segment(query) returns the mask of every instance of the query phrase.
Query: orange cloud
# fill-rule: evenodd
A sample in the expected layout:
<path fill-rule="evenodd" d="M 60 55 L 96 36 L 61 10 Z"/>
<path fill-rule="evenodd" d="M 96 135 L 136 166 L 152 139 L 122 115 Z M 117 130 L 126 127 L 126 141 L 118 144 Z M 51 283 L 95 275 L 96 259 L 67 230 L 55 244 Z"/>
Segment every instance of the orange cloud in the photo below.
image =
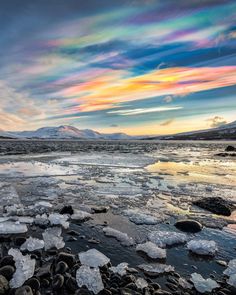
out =
<path fill-rule="evenodd" d="M 145 99 L 152 97 L 168 95 L 182 96 L 194 92 L 198 92 L 223 87 L 230 86 L 236 84 L 236 66 L 223 66 L 221 67 L 210 67 L 194 68 L 182 67 L 159 69 L 140 76 L 124 78 L 122 72 L 111 71 L 110 76 L 108 74 L 66 89 L 63 92 L 64 96 L 72 99 L 74 103 L 79 105 L 70 110 L 71 111 L 84 112 L 102 110 L 112 108 L 123 102 Z"/>

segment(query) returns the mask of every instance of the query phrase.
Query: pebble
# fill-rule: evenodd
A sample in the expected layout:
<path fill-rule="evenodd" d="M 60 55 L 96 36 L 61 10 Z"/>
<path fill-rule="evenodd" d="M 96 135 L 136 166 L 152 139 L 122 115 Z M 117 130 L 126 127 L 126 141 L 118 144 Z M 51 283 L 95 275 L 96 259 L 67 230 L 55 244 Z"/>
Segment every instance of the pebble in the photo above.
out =
<path fill-rule="evenodd" d="M 57 259 L 58 262 L 61 261 L 65 262 L 69 267 L 72 267 L 76 262 L 75 255 L 68 253 L 64 252 L 60 252 Z"/>
<path fill-rule="evenodd" d="M 24 285 L 26 286 L 19 287 L 21 288 L 16 289 L 15 294 L 16 295 L 33 295 L 33 292 L 30 286 Z"/>
<path fill-rule="evenodd" d="M 25 283 L 29 286 L 30 286 L 32 290 L 36 291 L 40 289 L 40 281 L 36 278 L 31 278 Z"/>
<path fill-rule="evenodd" d="M 8 265 L 15 266 L 15 263 L 13 257 L 11 255 L 7 255 L 3 257 L 0 261 L 0 267 Z"/>
<path fill-rule="evenodd" d="M 0 295 L 2 295 L 6 293 L 6 292 L 9 288 L 8 280 L 4 277 L 5 276 L 0 275 Z"/>
<path fill-rule="evenodd" d="M 52 284 L 53 289 L 57 290 L 58 289 L 62 288 L 62 287 L 64 283 L 64 277 L 60 274 L 56 274 L 53 279 Z"/>
<path fill-rule="evenodd" d="M 201 223 L 197 221 L 188 219 L 186 220 L 180 220 L 175 223 L 175 226 L 182 231 L 187 232 L 195 233 L 201 231 L 203 227 Z"/>
<path fill-rule="evenodd" d="M 58 274 L 64 274 L 68 269 L 68 265 L 63 261 L 59 261 L 56 266 L 55 272 Z"/>
<path fill-rule="evenodd" d="M 0 275 L 4 276 L 8 281 L 11 280 L 13 275 L 15 271 L 15 268 L 13 266 L 9 265 L 6 265 L 0 268 Z"/>
<path fill-rule="evenodd" d="M 71 205 L 67 205 L 69 206 L 65 206 L 60 210 L 60 214 L 63 214 L 61 215 L 66 214 L 72 215 L 73 213 L 74 215 L 74 211 Z"/>

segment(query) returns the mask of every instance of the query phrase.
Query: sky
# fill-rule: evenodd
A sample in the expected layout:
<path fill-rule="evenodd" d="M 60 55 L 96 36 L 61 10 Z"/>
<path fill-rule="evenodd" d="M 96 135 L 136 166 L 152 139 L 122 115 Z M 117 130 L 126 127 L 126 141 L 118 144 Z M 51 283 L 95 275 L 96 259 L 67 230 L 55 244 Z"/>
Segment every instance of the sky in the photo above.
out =
<path fill-rule="evenodd" d="M 87 128 L 102 132 L 124 132 L 131 135 L 168 134 L 215 127 L 236 120 L 236 2 L 223 0 L 92 0 L 42 0 L 38 1 L 26 0 L 1 0 L 0 12 L 0 129 L 9 131 L 31 130 L 45 126 L 71 125 L 81 129 Z"/>

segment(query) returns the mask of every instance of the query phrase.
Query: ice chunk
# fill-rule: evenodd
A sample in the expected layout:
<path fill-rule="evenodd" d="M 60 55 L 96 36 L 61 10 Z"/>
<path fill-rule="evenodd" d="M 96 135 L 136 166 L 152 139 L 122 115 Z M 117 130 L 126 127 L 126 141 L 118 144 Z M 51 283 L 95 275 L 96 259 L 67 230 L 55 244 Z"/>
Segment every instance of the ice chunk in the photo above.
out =
<path fill-rule="evenodd" d="M 148 283 L 147 282 L 144 278 L 138 278 L 135 282 L 136 285 L 138 289 L 143 289 L 147 287 L 148 287 Z"/>
<path fill-rule="evenodd" d="M 211 278 L 205 279 L 199 274 L 198 273 L 194 273 L 192 274 L 191 275 L 191 281 L 193 282 L 194 286 L 198 292 L 203 293 L 210 292 L 214 289 L 220 287 L 216 282 L 217 281 L 212 280 Z"/>
<path fill-rule="evenodd" d="M 227 281 L 228 284 L 236 288 L 236 273 L 234 274 L 232 274 Z"/>
<path fill-rule="evenodd" d="M 65 244 L 62 237 L 61 236 L 62 231 L 60 227 L 52 227 L 54 228 L 50 228 L 46 229 L 42 235 L 43 235 L 43 237 L 45 245 L 45 250 L 47 250 L 51 248 L 55 247 L 58 249 L 62 248 L 66 245 Z"/>
<path fill-rule="evenodd" d="M 109 263 L 110 261 L 110 259 L 102 253 L 99 251 L 95 249 L 89 249 L 88 251 L 79 253 L 79 257 L 81 264 L 86 265 L 92 267 L 101 267 Z"/>
<path fill-rule="evenodd" d="M 141 251 L 146 253 L 150 258 L 157 259 L 157 258 L 161 259 L 166 258 L 166 250 L 158 247 L 157 245 L 149 241 L 143 244 L 138 244 L 136 248 L 136 251 Z"/>
<path fill-rule="evenodd" d="M 5 206 L 4 209 L 6 212 L 8 216 L 17 215 L 23 215 L 24 213 L 24 206 L 21 204 L 12 204 L 14 205 Z"/>
<path fill-rule="evenodd" d="M 31 252 L 32 251 L 44 248 L 44 241 L 36 238 L 29 237 L 21 246 L 21 248 L 20 248 L 22 251 L 27 250 Z"/>
<path fill-rule="evenodd" d="M 215 255 L 215 254 L 217 250 L 217 246 L 215 242 L 211 240 L 192 240 L 188 242 L 187 247 L 190 250 L 194 253 L 201 255 Z"/>
<path fill-rule="evenodd" d="M 119 231 L 110 227 L 106 227 L 102 229 L 104 230 L 103 231 L 106 236 L 114 237 L 115 238 L 124 246 L 130 246 L 134 245 L 134 240 L 125 233 Z"/>
<path fill-rule="evenodd" d="M 71 219 L 79 221 L 84 221 L 89 219 L 93 217 L 92 216 L 90 213 L 84 211 L 78 210 L 74 210 L 74 214 L 72 216 L 71 214 Z"/>
<path fill-rule="evenodd" d="M 172 245 L 184 243 L 187 241 L 187 236 L 183 233 L 174 232 L 162 231 L 153 231 L 148 234 L 148 239 L 160 247 L 172 246 Z"/>
<path fill-rule="evenodd" d="M 48 217 L 46 213 L 45 213 L 41 215 L 36 215 L 34 222 L 36 225 L 43 226 L 47 226 L 49 223 Z"/>
<path fill-rule="evenodd" d="M 48 218 L 52 226 L 53 225 L 62 225 L 66 230 L 69 226 L 69 222 L 67 222 L 68 218 L 69 218 L 68 215 L 64 215 L 57 213 L 51 213 Z"/>
<path fill-rule="evenodd" d="M 52 204 L 46 201 L 41 201 L 37 202 L 34 206 L 34 211 L 38 213 L 42 213 L 41 214 L 49 212 L 52 208 L 53 206 Z"/>
<path fill-rule="evenodd" d="M 138 266 L 141 269 L 145 272 L 154 275 L 156 275 L 164 273 L 172 272 L 174 271 L 174 267 L 170 265 L 161 264 L 157 263 L 158 264 L 142 264 Z"/>
<path fill-rule="evenodd" d="M 114 267 L 110 267 L 110 269 L 113 273 L 117 273 L 122 276 L 126 274 L 127 272 L 128 267 L 128 263 L 124 262 L 119 264 L 115 267 L 113 266 Z"/>
<path fill-rule="evenodd" d="M 24 233 L 28 231 L 28 229 L 26 225 L 18 222 L 5 221 L 0 223 L 0 234 L 13 234 Z"/>
<path fill-rule="evenodd" d="M 18 218 L 17 216 L 17 221 L 21 222 L 19 223 L 23 223 L 32 224 L 34 222 L 34 218 L 33 217 L 25 216 L 19 216 Z"/>
<path fill-rule="evenodd" d="M 103 291 L 104 287 L 99 269 L 100 268 L 90 268 L 90 267 L 86 265 L 83 265 L 77 270 L 76 275 L 76 280 L 79 287 L 85 286 L 91 291 L 95 294 L 98 294 L 102 289 Z"/>
<path fill-rule="evenodd" d="M 34 274 L 36 261 L 35 260 L 30 258 L 30 255 L 22 255 L 22 253 L 17 249 L 15 249 L 11 248 L 8 252 L 9 255 L 12 255 L 15 262 L 16 271 L 15 272 L 12 279 L 10 281 L 10 287 L 13 288 L 17 288 L 23 285 L 25 281 L 32 277 Z"/>
<path fill-rule="evenodd" d="M 229 261 L 227 269 L 223 272 L 225 275 L 230 276 L 234 274 L 236 274 L 236 259 L 233 259 Z"/>
<path fill-rule="evenodd" d="M 192 285 L 186 280 L 185 279 L 180 277 L 178 280 L 179 285 L 184 289 L 192 289 Z"/>
<path fill-rule="evenodd" d="M 136 210 L 128 209 L 130 210 L 125 210 L 124 213 L 127 217 L 128 216 L 130 221 L 140 225 L 140 224 L 144 224 L 153 225 L 158 223 L 159 221 L 160 220 L 155 217 L 144 213 L 139 212 Z"/>

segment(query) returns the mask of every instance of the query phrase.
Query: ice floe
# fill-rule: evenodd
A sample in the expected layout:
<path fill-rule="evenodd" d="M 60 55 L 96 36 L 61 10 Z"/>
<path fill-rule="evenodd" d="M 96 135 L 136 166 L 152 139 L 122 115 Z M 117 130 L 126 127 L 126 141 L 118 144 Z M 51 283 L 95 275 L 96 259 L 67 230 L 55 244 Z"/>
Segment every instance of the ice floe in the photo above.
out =
<path fill-rule="evenodd" d="M 140 251 L 146 253 L 150 258 L 157 259 L 159 258 L 160 259 L 166 258 L 166 250 L 158 247 L 155 243 L 149 241 L 147 242 L 142 244 L 138 244 L 136 247 L 136 251 Z"/>
<path fill-rule="evenodd" d="M 194 253 L 200 255 L 210 255 L 214 256 L 218 249 L 217 246 L 218 245 L 214 242 L 216 241 L 208 240 L 192 240 L 187 243 L 187 248 L 193 252 Z"/>
<path fill-rule="evenodd" d="M 25 233 L 29 230 L 28 229 L 26 225 L 27 224 L 22 224 L 18 222 L 5 221 L 0 223 L 0 234 L 12 234 Z"/>
<path fill-rule="evenodd" d="M 86 265 L 92 267 L 101 267 L 109 263 L 110 261 L 110 259 L 102 253 L 99 251 L 95 249 L 89 249 L 88 251 L 79 253 L 79 258 L 82 265 Z"/>
<path fill-rule="evenodd" d="M 152 275 L 156 275 L 164 273 L 172 272 L 174 271 L 174 267 L 173 266 L 164 264 L 157 263 L 155 264 L 142 264 L 138 266 L 143 271 Z"/>
<path fill-rule="evenodd" d="M 128 267 L 128 263 L 124 262 L 119 264 L 115 267 L 114 266 L 109 268 L 113 273 L 117 273 L 122 276 L 126 274 L 127 272 Z"/>
<path fill-rule="evenodd" d="M 101 276 L 99 268 L 90 268 L 90 267 L 86 265 L 83 265 L 77 270 L 76 275 L 76 280 L 78 287 L 86 286 L 87 288 L 95 294 L 98 294 L 102 289 L 103 291 L 104 287 Z"/>
<path fill-rule="evenodd" d="M 162 247 L 171 246 L 177 244 L 181 244 L 187 242 L 187 235 L 186 235 L 183 233 L 174 232 L 164 231 L 153 231 L 148 234 L 148 239 L 152 242 L 156 244 L 157 246 Z"/>
<path fill-rule="evenodd" d="M 60 225 L 64 227 L 65 229 L 69 228 L 69 222 L 67 221 L 69 217 L 67 216 L 69 215 L 64 215 L 57 213 L 51 213 L 48 217 L 49 222 L 50 220 L 51 225 Z"/>
<path fill-rule="evenodd" d="M 92 218 L 92 215 L 89 213 L 85 211 L 79 210 L 74 210 L 74 214 L 72 216 L 71 214 L 71 219 L 79 221 L 89 220 L 88 219 Z"/>
<path fill-rule="evenodd" d="M 203 293 L 210 292 L 214 289 L 219 287 L 219 284 L 218 286 L 217 282 L 210 278 L 206 279 L 204 279 L 201 275 L 197 273 L 193 273 L 192 275 L 191 273 L 191 281 L 193 282 L 194 286 L 198 292 Z"/>
<path fill-rule="evenodd" d="M 128 209 L 123 212 L 125 216 L 127 216 L 131 222 L 134 222 L 136 224 L 142 225 L 140 224 L 154 225 L 158 223 L 159 223 L 160 220 L 154 216 L 143 213 L 140 212 L 136 210 Z"/>
<path fill-rule="evenodd" d="M 138 289 L 143 289 L 147 287 L 148 287 L 148 282 L 143 278 L 138 278 L 135 282 L 136 285 Z"/>
<path fill-rule="evenodd" d="M 44 248 L 44 241 L 36 238 L 29 237 L 21 246 L 20 248 L 22 251 L 27 250 L 31 252 L 32 251 L 33 251 Z"/>
<path fill-rule="evenodd" d="M 236 274 L 236 259 L 233 259 L 229 261 L 227 269 L 223 272 L 225 275 L 230 276 L 234 274 Z"/>
<path fill-rule="evenodd" d="M 9 283 L 11 288 L 17 288 L 23 285 L 25 281 L 32 277 L 34 274 L 36 261 L 35 260 L 30 258 L 30 255 L 22 255 L 22 253 L 17 249 L 15 249 L 11 248 L 8 252 L 8 254 L 13 256 L 15 263 L 16 270 L 12 278 Z"/>
<path fill-rule="evenodd" d="M 236 288 L 236 273 L 231 275 L 230 275 L 229 279 L 227 281 L 228 284 Z"/>
<path fill-rule="evenodd" d="M 47 250 L 51 248 L 55 247 L 58 249 L 62 248 L 65 246 L 65 242 L 63 241 L 63 237 L 61 237 L 62 229 L 59 227 L 53 227 L 45 230 L 42 235 L 43 235 L 43 237 L 45 245 L 45 250 Z"/>
<path fill-rule="evenodd" d="M 103 231 L 106 236 L 114 237 L 115 238 L 124 246 L 130 246 L 134 245 L 134 241 L 133 238 L 129 237 L 127 234 L 117 230 L 110 227 L 106 227 L 102 229 L 104 230 Z"/>

